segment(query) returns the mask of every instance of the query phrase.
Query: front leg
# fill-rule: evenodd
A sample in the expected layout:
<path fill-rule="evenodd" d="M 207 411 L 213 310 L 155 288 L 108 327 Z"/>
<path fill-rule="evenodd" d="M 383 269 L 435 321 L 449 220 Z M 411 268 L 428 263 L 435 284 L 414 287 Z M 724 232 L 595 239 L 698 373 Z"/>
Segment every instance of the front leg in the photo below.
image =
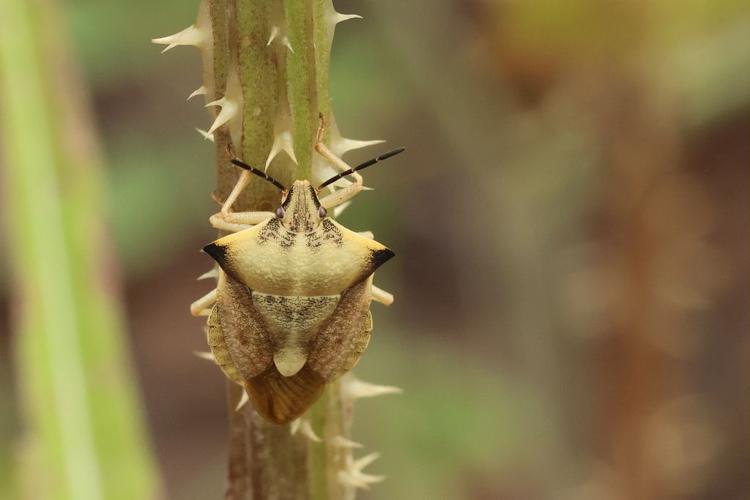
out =
<path fill-rule="evenodd" d="M 363 179 L 359 173 L 353 172 L 351 176 L 355 181 L 345 188 L 338 190 L 334 190 L 329 195 L 325 196 L 320 199 L 321 205 L 327 209 L 330 209 L 346 202 L 363 190 Z M 315 150 L 341 172 L 352 169 L 352 167 L 345 162 L 331 151 L 327 147 L 323 142 L 323 138 L 325 133 L 326 125 L 323 115 L 321 113 L 320 118 L 320 124 L 317 132 Z"/>
<path fill-rule="evenodd" d="M 327 209 L 330 209 L 346 202 L 351 199 L 363 190 L 363 178 L 359 173 L 354 172 L 349 175 L 355 180 L 350 185 L 342 189 L 336 190 L 320 199 L 321 205 Z M 322 142 L 318 142 L 315 146 L 315 150 L 342 172 L 351 169 L 351 167 L 327 148 Z"/>
<path fill-rule="evenodd" d="M 249 181 L 249 172 L 243 171 L 232 191 L 223 204 L 220 212 L 213 215 L 209 218 L 211 225 L 215 228 L 223 231 L 238 232 L 265 221 L 274 216 L 274 214 L 270 212 L 255 211 L 234 213 L 230 211 L 232 205 Z M 190 311 L 193 316 L 208 316 L 217 299 L 217 289 L 215 288 L 191 304 Z"/>
<path fill-rule="evenodd" d="M 238 178 L 237 182 L 228 196 L 222 205 L 221 214 L 225 215 L 230 213 L 230 210 L 232 206 L 241 193 L 249 183 L 250 179 L 250 172 L 246 170 L 243 170 Z"/>
<path fill-rule="evenodd" d="M 249 228 L 255 225 L 264 222 L 275 215 L 271 212 L 258 211 L 256 212 L 251 211 L 249 212 L 238 212 L 234 213 L 230 212 L 220 212 L 211 216 L 209 220 L 213 227 L 220 230 L 232 232 L 238 232 Z"/>
<path fill-rule="evenodd" d="M 230 209 L 241 193 L 248 186 L 251 176 L 251 172 L 243 169 L 234 187 L 223 203 L 220 212 L 211 216 L 209 221 L 214 228 L 225 231 L 234 232 L 238 232 L 260 223 L 274 216 L 271 212 L 252 211 L 248 212 L 241 212 L 233 213 Z"/>

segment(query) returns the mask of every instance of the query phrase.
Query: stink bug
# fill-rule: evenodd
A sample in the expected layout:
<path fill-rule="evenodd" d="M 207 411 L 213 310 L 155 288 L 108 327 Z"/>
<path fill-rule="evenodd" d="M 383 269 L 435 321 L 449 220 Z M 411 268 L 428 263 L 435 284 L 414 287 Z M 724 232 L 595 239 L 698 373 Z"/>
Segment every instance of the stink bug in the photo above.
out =
<path fill-rule="evenodd" d="M 265 173 L 233 158 L 233 164 L 272 183 L 282 191 L 281 202 L 275 212 L 229 212 L 229 207 L 247 181 L 239 182 L 220 212 L 210 219 L 214 227 L 235 232 L 215 241 L 203 248 L 220 266 L 217 289 L 192 305 L 192 312 L 199 316 L 210 309 L 207 335 L 213 358 L 229 379 L 243 386 L 259 414 L 272 422 L 283 424 L 298 418 L 320 397 L 325 385 L 353 368 L 368 344 L 372 327 L 370 301 L 375 300 L 389 305 L 393 297 L 372 285 L 372 275 L 377 268 L 394 256 L 393 252 L 367 234 L 353 232 L 334 221 L 327 211 L 340 206 L 362 190 L 362 177 L 356 172 L 403 151 L 398 149 L 351 168 L 319 142 L 315 149 L 341 171 L 315 188 L 307 180 L 296 180 L 289 189 Z M 322 190 L 348 175 L 356 179 L 349 186 L 321 196 Z"/>

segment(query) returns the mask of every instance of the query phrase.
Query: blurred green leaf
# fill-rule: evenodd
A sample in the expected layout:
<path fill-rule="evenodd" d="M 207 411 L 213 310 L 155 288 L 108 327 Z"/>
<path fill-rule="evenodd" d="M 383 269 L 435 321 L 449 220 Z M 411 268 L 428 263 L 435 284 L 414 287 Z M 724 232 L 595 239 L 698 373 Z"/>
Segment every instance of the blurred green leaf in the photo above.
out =
<path fill-rule="evenodd" d="M 24 0 L 4 0 L 0 6 L 0 75 L 4 145 L 8 233 L 17 307 L 16 364 L 24 432 L 19 470 L 21 497 L 78 500 L 152 498 L 158 497 L 158 482 L 127 357 L 127 349 L 118 308 L 118 297 L 106 251 L 106 233 L 101 218 L 102 185 L 81 85 L 65 42 L 63 17 L 51 1 L 42 10 Z"/>

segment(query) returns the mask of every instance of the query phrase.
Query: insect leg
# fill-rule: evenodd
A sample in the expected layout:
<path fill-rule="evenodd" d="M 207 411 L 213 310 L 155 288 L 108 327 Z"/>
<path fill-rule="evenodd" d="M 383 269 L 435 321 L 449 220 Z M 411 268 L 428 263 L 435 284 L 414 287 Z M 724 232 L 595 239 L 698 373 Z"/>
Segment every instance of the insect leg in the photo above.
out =
<path fill-rule="evenodd" d="M 356 196 L 359 192 L 363 190 L 363 180 L 361 175 L 354 171 L 351 176 L 355 181 L 345 188 L 333 192 L 325 196 L 320 199 L 321 205 L 328 209 L 338 206 Z M 318 142 L 315 146 L 315 150 L 335 167 L 341 171 L 349 170 L 351 167 L 327 148 L 324 143 Z"/>
<path fill-rule="evenodd" d="M 247 229 L 272 217 L 274 214 L 270 212 L 260 212 L 248 212 L 224 213 L 220 212 L 211 216 L 209 220 L 212 226 L 217 229 L 227 231 L 236 232 Z"/>
<path fill-rule="evenodd" d="M 248 184 L 250 180 L 251 176 L 251 171 L 243 170 L 240 175 L 235 185 L 230 193 L 227 198 L 222 205 L 220 214 L 226 215 L 230 213 L 231 207 L 238 197 Z"/>
<path fill-rule="evenodd" d="M 392 304 L 394 300 L 394 296 L 390 293 L 372 284 L 371 293 L 373 300 L 387 306 Z"/>
<path fill-rule="evenodd" d="M 253 226 L 244 224 L 239 224 L 227 222 L 221 217 L 221 214 L 216 214 L 211 216 L 209 220 L 212 226 L 217 229 L 224 231 L 228 231 L 233 233 L 241 231 Z"/>
<path fill-rule="evenodd" d="M 208 316 L 211 310 L 217 299 L 217 289 L 213 289 L 208 293 L 191 304 L 190 311 L 193 316 Z"/>
<path fill-rule="evenodd" d="M 231 207 L 248 184 L 251 177 L 251 171 L 243 170 L 231 192 L 223 203 L 220 212 L 211 216 L 209 220 L 212 226 L 216 229 L 233 232 L 237 232 L 248 228 L 254 225 L 264 221 L 273 216 L 271 212 L 243 212 L 231 213 Z"/>

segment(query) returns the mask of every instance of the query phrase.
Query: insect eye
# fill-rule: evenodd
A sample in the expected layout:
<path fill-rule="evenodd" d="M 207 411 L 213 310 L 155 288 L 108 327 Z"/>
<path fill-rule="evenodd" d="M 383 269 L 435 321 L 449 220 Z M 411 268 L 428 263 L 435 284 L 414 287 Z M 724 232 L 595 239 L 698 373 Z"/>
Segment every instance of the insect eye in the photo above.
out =
<path fill-rule="evenodd" d="M 327 211 L 325 207 L 321 206 L 320 205 L 318 212 L 320 218 L 325 218 L 327 215 Z"/>
<path fill-rule="evenodd" d="M 280 219 L 284 217 L 285 213 L 284 208 L 280 206 L 280 207 L 277 208 L 275 212 L 275 216 Z"/>

